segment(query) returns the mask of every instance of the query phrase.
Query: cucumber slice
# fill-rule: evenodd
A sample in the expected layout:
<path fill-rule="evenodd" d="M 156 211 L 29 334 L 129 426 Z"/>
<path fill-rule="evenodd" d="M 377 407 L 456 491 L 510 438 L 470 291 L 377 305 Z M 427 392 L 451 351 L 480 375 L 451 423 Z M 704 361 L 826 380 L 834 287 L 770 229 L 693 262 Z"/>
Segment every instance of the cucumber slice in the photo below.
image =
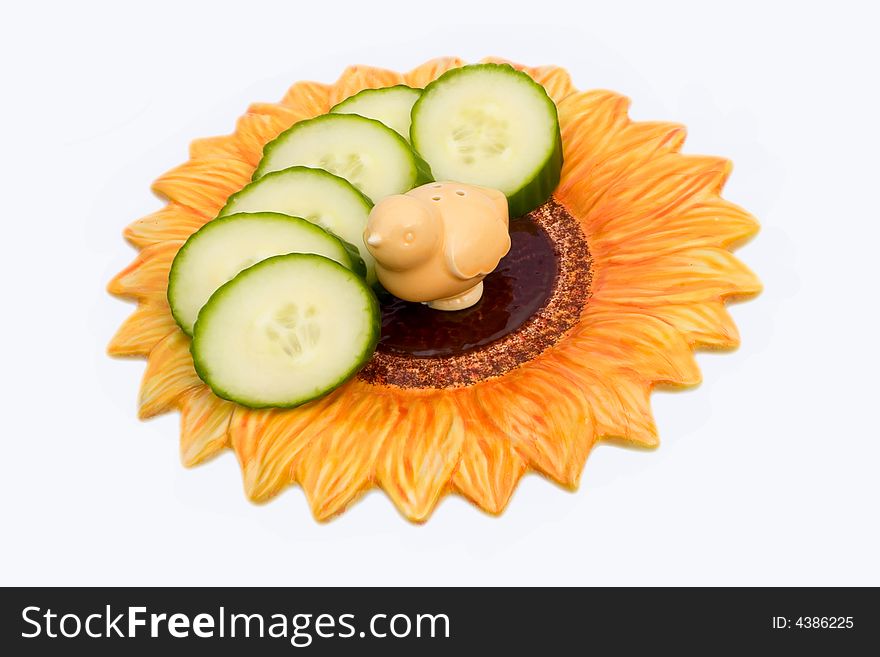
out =
<path fill-rule="evenodd" d="M 412 110 L 411 143 L 429 165 L 437 180 L 447 180 L 492 187 L 507 195 L 510 217 L 517 217 L 532 210 L 547 200 L 559 182 L 562 160 L 562 146 L 556 107 L 543 88 L 527 75 L 506 64 L 477 64 L 450 70 L 428 85 Z"/>
<path fill-rule="evenodd" d="M 262 159 L 253 176 L 255 181 L 270 172 L 298 165 L 314 167 L 326 170 L 348 180 L 374 202 L 392 194 L 402 193 L 431 180 L 427 167 L 399 134 L 378 121 L 353 114 L 326 114 L 296 124 L 265 146 Z"/>
<path fill-rule="evenodd" d="M 358 274 L 364 274 L 364 265 L 356 249 L 311 223 L 303 219 L 282 214 L 265 212 L 253 214 L 239 213 L 216 219 L 208 223 L 190 237 L 176 255 L 171 267 L 167 294 L 170 307 L 175 320 L 187 334 L 192 335 L 194 324 L 200 310 L 216 290 L 246 268 L 269 257 L 289 253 L 314 253 L 333 259 Z"/>
<path fill-rule="evenodd" d="M 331 113 L 355 114 L 377 120 L 396 131 L 407 140 L 409 140 L 412 107 L 421 95 L 421 90 L 404 85 L 398 85 L 384 88 L 363 90 L 341 102 L 330 109 Z"/>
<path fill-rule="evenodd" d="M 347 181 L 323 170 L 299 166 L 269 173 L 229 197 L 219 216 L 240 212 L 278 212 L 306 219 L 333 233 L 350 244 L 356 246 L 366 266 L 368 283 L 375 282 L 375 261 L 363 242 L 363 234 L 373 203 Z"/>
<path fill-rule="evenodd" d="M 247 269 L 217 290 L 199 314 L 191 349 L 197 373 L 219 397 L 253 408 L 296 406 L 323 395 L 339 386 L 358 371 L 374 352 L 380 332 L 379 307 L 375 295 L 361 278 L 334 261 L 315 254 L 290 254 L 269 258 Z"/>

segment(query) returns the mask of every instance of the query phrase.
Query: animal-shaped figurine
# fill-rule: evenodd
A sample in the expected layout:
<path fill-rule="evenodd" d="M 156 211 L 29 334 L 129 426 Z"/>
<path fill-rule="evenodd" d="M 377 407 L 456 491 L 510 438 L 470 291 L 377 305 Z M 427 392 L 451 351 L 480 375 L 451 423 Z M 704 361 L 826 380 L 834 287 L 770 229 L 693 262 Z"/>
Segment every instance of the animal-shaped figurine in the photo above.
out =
<path fill-rule="evenodd" d="M 376 260 L 376 272 L 380 283 L 390 292 L 403 300 L 427 303 L 431 308 L 450 311 L 467 308 L 479 302 L 483 292 L 483 278 L 494 269 L 510 249 L 507 197 L 493 189 L 451 182 L 435 182 L 413 189 L 405 194 L 388 196 L 376 205 L 370 214 L 364 234 L 365 245 Z"/>

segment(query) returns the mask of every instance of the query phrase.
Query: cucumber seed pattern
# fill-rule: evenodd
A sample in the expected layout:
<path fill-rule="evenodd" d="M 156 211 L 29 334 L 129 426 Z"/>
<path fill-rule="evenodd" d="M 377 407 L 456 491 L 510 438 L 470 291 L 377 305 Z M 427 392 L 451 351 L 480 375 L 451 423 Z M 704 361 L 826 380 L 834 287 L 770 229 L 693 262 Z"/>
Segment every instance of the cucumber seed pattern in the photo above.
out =
<path fill-rule="evenodd" d="M 279 346 L 292 360 L 297 360 L 313 349 L 318 343 L 320 336 L 320 329 L 317 323 L 310 320 L 316 315 L 316 307 L 308 305 L 301 319 L 299 309 L 295 303 L 289 302 L 276 311 L 265 327 L 265 331 L 270 340 Z"/>
<path fill-rule="evenodd" d="M 465 164 L 473 164 L 477 159 L 475 155 L 486 157 L 499 156 L 508 150 L 509 137 L 508 130 L 508 124 L 506 120 L 496 118 L 493 114 L 481 108 L 468 108 L 461 112 L 461 125 L 455 128 L 451 134 L 454 147 L 461 156 L 461 161 Z"/>

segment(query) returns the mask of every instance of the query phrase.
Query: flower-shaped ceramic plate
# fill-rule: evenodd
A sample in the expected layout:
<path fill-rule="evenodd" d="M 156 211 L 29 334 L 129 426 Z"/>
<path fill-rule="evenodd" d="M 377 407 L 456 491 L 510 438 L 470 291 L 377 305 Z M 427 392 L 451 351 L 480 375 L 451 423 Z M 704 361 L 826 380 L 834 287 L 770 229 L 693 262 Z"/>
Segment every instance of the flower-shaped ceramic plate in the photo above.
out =
<path fill-rule="evenodd" d="M 430 349 L 430 335 L 396 330 L 395 311 L 387 308 L 383 340 L 375 356 L 359 375 L 324 398 L 290 410 L 252 410 L 217 398 L 194 372 L 187 336 L 174 323 L 165 298 L 170 263 L 185 239 L 216 215 L 228 197 L 248 183 L 267 142 L 296 122 L 327 112 L 331 106 L 360 90 L 400 84 L 422 87 L 462 61 L 443 57 L 405 73 L 358 66 L 347 69 L 335 84 L 296 83 L 278 104 L 256 103 L 238 120 L 234 134 L 198 140 L 192 143 L 189 161 L 159 177 L 152 188 L 169 202 L 160 210 L 129 225 L 124 236 L 140 251 L 133 263 L 111 281 L 110 293 L 137 300 L 137 308 L 110 342 L 111 355 L 147 357 L 139 404 L 141 418 L 180 409 L 182 462 L 190 467 L 230 447 L 240 461 L 246 494 L 254 501 L 266 501 L 294 482 L 303 488 L 316 518 L 325 519 L 341 512 L 369 488 L 380 486 L 408 520 L 424 521 L 445 493 L 459 493 L 487 512 L 501 513 L 522 475 L 532 469 L 564 486 L 575 488 L 589 452 L 598 440 L 613 439 L 651 447 L 658 441 L 648 399 L 655 385 L 692 386 L 701 379 L 692 352 L 697 347 L 731 349 L 739 343 L 737 330 L 725 308 L 726 299 L 758 293 L 760 282 L 729 250 L 755 234 L 758 224 L 747 212 L 719 196 L 731 166 L 722 158 L 681 154 L 685 128 L 666 122 L 633 122 L 627 117 L 628 99 L 610 91 L 576 91 L 564 69 L 553 66 L 532 68 L 515 65 L 543 85 L 558 107 L 565 162 L 554 198 L 533 213 L 511 223 L 514 246 L 503 267 L 486 280 L 486 304 L 494 298 L 495 312 L 482 315 L 480 334 L 467 333 L 448 349 Z"/>

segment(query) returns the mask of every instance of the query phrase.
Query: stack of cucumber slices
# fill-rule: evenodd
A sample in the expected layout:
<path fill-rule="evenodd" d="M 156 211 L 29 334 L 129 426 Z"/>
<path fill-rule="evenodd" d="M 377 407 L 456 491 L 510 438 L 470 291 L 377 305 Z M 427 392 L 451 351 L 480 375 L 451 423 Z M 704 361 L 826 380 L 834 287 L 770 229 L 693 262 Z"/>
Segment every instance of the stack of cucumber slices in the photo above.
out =
<path fill-rule="evenodd" d="M 498 188 L 508 197 L 511 217 L 523 215 L 547 200 L 558 182 L 563 158 L 556 108 L 541 86 L 508 65 L 482 64 L 451 70 L 421 90 L 402 85 L 361 91 L 330 109 L 330 113 L 297 123 L 267 144 L 250 184 L 230 196 L 220 214 L 188 239 L 176 256 L 169 275 L 168 300 L 177 324 L 191 337 L 195 370 L 218 396 L 254 408 L 296 406 L 322 396 L 348 380 L 372 357 L 380 335 L 380 312 L 373 286 L 377 285 L 374 262 L 363 242 L 363 232 L 374 203 L 389 195 L 403 193 L 435 178 Z"/>
<path fill-rule="evenodd" d="M 493 64 L 476 64 L 450 70 L 426 87 L 411 111 L 411 144 L 429 164 L 437 180 L 448 180 L 494 188 L 506 194 L 511 218 L 522 216 L 547 201 L 559 182 L 562 163 L 562 146 L 556 106 L 543 87 L 532 80 L 526 73 L 517 71 L 509 65 Z"/>

